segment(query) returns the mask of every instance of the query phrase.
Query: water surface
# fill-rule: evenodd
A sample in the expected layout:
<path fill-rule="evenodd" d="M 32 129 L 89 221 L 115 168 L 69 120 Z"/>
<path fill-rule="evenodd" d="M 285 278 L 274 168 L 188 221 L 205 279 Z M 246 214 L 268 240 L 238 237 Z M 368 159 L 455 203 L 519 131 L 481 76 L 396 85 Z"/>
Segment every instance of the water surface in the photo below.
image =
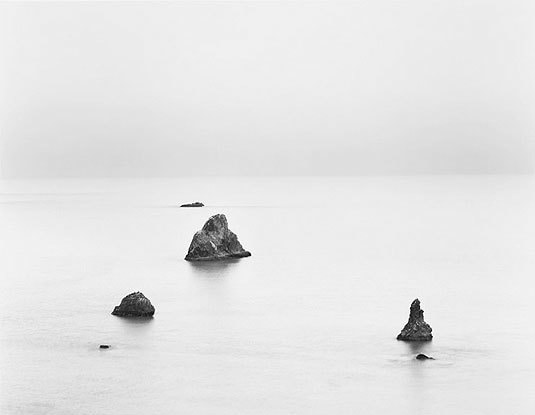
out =
<path fill-rule="evenodd" d="M 532 414 L 535 410 L 534 308 L 535 234 L 535 181 L 529 176 L 438 176 L 434 177 L 350 178 L 204 179 L 5 181 L 0 184 L 0 412 L 4 414 L 264 414 Z M 226 213 L 230 227 L 253 257 L 225 262 L 192 264 L 183 260 L 192 236 L 211 214 Z M 430 344 L 407 344 L 394 339 L 406 322 L 411 301 L 418 296 L 436 336 Z M 141 290 L 157 307 L 154 320 L 125 320 L 109 314 L 124 295 Z M 198 200 L 207 204 L 205 208 L 177 208 L 179 204 Z M 417 352 L 435 356 L 435 361 L 415 361 Z M 99 350 L 101 343 L 113 345 L 110 350 Z"/>

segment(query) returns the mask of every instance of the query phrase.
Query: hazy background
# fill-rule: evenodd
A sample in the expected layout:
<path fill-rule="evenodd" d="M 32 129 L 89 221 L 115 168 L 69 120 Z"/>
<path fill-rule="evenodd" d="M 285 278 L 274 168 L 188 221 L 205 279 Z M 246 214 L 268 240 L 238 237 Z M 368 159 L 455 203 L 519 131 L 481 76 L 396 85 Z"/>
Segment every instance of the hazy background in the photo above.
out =
<path fill-rule="evenodd" d="M 3 177 L 104 176 L 378 174 L 447 173 L 522 173 L 534 171 L 535 139 L 535 7 L 533 1 L 410 1 L 304 2 L 54 3 L 0 4 L 0 156 Z"/>

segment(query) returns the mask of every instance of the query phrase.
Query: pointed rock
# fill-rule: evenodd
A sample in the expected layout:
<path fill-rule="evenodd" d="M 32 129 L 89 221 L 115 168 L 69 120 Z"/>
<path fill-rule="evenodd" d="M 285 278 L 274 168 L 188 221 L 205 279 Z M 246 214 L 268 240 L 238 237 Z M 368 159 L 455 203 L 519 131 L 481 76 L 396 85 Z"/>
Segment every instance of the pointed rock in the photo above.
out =
<path fill-rule="evenodd" d="M 150 317 L 154 315 L 155 309 L 148 298 L 147 298 L 140 292 L 135 292 L 130 294 L 123 298 L 119 306 L 115 307 L 112 313 L 113 315 L 125 317 Z"/>
<path fill-rule="evenodd" d="M 218 214 L 209 218 L 201 230 L 197 232 L 194 236 L 185 259 L 189 261 L 200 261 L 217 260 L 221 259 L 247 257 L 252 254 L 244 249 L 233 232 L 229 230 L 226 217 L 222 214 Z"/>
<path fill-rule="evenodd" d="M 425 322 L 423 317 L 424 311 L 420 307 L 420 303 L 419 299 L 415 299 L 410 306 L 410 313 L 408 322 L 397 337 L 398 340 L 411 341 L 428 341 L 432 339 L 432 328 Z"/>

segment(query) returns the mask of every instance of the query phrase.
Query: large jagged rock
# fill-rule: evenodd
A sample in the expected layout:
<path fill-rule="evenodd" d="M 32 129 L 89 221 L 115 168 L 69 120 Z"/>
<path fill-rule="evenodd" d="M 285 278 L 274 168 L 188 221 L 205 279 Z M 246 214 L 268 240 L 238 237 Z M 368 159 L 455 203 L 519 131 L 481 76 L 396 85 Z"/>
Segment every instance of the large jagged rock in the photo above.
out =
<path fill-rule="evenodd" d="M 148 298 L 147 298 L 140 292 L 135 292 L 130 294 L 123 298 L 119 306 L 115 307 L 112 313 L 113 315 L 125 317 L 151 317 L 155 314 L 155 309 Z"/>
<path fill-rule="evenodd" d="M 218 214 L 209 218 L 201 230 L 194 235 L 187 254 L 184 260 L 193 261 L 202 261 L 217 260 L 229 258 L 236 258 L 247 257 L 252 254 L 244 249 L 233 232 L 229 230 L 226 217 L 222 214 Z"/>
<path fill-rule="evenodd" d="M 398 340 L 411 341 L 428 341 L 432 340 L 432 328 L 425 322 L 423 317 L 424 311 L 420 307 L 420 303 L 419 299 L 415 299 L 410 306 L 410 313 L 408 322 L 397 337 Z"/>

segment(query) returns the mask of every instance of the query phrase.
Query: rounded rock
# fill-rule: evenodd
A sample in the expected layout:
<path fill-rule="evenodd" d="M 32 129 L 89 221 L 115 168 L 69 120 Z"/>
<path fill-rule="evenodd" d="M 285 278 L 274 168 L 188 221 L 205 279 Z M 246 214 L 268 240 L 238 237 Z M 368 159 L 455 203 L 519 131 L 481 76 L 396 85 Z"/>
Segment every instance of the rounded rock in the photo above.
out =
<path fill-rule="evenodd" d="M 434 360 L 434 358 L 432 357 L 430 357 L 424 354 L 418 354 L 416 357 L 417 360 Z"/>
<path fill-rule="evenodd" d="M 147 298 L 140 292 L 135 292 L 130 294 L 123 298 L 119 306 L 115 307 L 112 313 L 114 315 L 124 317 L 151 317 L 155 314 L 155 309 L 148 298 Z"/>

